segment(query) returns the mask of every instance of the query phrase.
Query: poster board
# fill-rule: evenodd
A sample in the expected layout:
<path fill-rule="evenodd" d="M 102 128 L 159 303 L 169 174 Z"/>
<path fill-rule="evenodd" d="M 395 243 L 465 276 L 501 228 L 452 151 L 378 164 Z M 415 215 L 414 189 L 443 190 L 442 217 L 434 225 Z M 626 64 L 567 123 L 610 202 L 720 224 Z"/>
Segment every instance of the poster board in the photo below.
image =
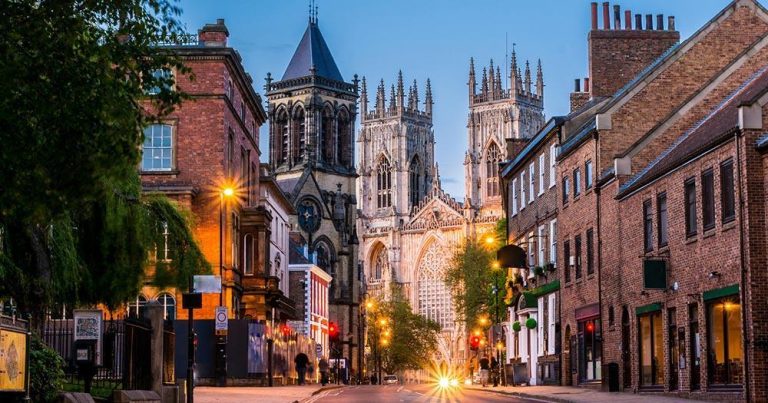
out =
<path fill-rule="evenodd" d="M 26 384 L 27 348 L 27 335 L 25 331 L 0 328 L 0 392 L 24 392 Z"/>
<path fill-rule="evenodd" d="M 102 366 L 103 336 L 103 314 L 101 310 L 84 310 L 74 310 L 73 314 L 74 318 L 74 341 L 83 340 L 96 340 L 96 366 Z"/>

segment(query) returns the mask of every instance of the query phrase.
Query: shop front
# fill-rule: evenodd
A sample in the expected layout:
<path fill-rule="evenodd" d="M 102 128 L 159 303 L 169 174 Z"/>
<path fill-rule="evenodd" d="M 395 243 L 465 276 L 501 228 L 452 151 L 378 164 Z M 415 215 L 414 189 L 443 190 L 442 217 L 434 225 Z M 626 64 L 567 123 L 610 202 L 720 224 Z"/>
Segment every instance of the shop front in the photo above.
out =
<path fill-rule="evenodd" d="M 599 382 L 602 378 L 602 327 L 600 316 L 599 304 L 593 304 L 576 309 L 576 317 L 577 325 L 576 334 L 571 337 L 571 351 L 575 353 L 575 360 L 572 360 L 572 365 L 575 365 L 578 381 L 580 384 L 584 383 Z"/>

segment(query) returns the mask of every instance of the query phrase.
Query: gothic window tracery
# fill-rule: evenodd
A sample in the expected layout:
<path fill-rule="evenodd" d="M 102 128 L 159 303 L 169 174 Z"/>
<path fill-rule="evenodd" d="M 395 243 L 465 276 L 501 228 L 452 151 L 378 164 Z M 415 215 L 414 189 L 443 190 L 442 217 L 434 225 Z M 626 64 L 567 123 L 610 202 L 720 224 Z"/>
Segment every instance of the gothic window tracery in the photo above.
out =
<path fill-rule="evenodd" d="M 412 207 L 417 205 L 421 199 L 422 195 L 423 180 L 422 177 L 422 169 L 420 161 L 418 156 L 414 156 L 411 162 L 409 170 L 410 184 L 409 190 L 410 196 L 410 203 Z"/>
<path fill-rule="evenodd" d="M 386 208 L 391 206 L 392 193 L 391 168 L 389 161 L 386 157 L 382 157 L 377 168 L 377 208 Z"/>
<path fill-rule="evenodd" d="M 338 115 L 337 123 L 338 135 L 337 137 L 338 141 L 338 145 L 336 148 L 336 161 L 341 165 L 345 167 L 351 166 L 351 160 L 352 156 L 351 149 L 351 132 L 352 134 L 351 120 L 347 111 L 343 107 Z"/>
<path fill-rule="evenodd" d="M 388 272 L 389 268 L 388 252 L 386 247 L 381 246 L 378 250 L 373 261 L 374 262 L 373 266 L 372 275 L 374 280 L 378 280 L 382 279 L 383 275 Z"/>
<path fill-rule="evenodd" d="M 282 165 L 288 162 L 289 140 L 289 121 L 288 116 L 284 109 L 278 113 L 278 117 L 276 121 L 276 130 L 278 130 L 280 144 L 277 144 L 278 150 L 279 160 Z"/>
<path fill-rule="evenodd" d="M 332 165 L 335 154 L 334 135 L 334 119 L 333 112 L 330 107 L 326 107 L 323 111 L 322 120 L 322 129 L 320 143 L 320 153 L 323 161 Z"/>
<path fill-rule="evenodd" d="M 299 107 L 297 111 L 295 112 L 293 120 L 293 159 L 294 164 L 301 162 L 305 159 L 306 151 L 306 136 L 305 113 L 303 108 Z"/>
<path fill-rule="evenodd" d="M 316 257 L 317 261 L 316 262 L 317 266 L 324 270 L 324 271 L 332 275 L 331 256 L 330 249 L 323 241 L 317 244 L 315 249 Z"/>
<path fill-rule="evenodd" d="M 498 165 L 501 161 L 501 153 L 496 143 L 491 143 L 486 152 L 485 158 L 486 166 L 486 193 L 488 197 L 494 197 L 499 196 L 500 191 L 499 184 L 499 172 Z"/>
<path fill-rule="evenodd" d="M 454 325 L 453 307 L 450 289 L 444 281 L 448 253 L 436 242 L 432 242 L 427 248 L 418 265 L 418 312 L 423 316 L 438 323 L 443 330 L 453 329 Z"/>

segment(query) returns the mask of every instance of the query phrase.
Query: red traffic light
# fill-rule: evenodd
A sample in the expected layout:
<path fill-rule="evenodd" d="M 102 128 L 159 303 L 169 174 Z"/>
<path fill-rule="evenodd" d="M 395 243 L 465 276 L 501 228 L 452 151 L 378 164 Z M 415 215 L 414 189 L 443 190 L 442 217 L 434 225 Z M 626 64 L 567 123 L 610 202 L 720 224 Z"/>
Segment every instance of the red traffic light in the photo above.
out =
<path fill-rule="evenodd" d="M 338 327 L 334 322 L 330 322 L 328 330 L 329 330 L 329 334 L 330 338 L 332 341 L 338 339 L 339 332 L 339 328 Z"/>
<path fill-rule="evenodd" d="M 469 342 L 470 340 L 470 349 L 473 350 L 478 350 L 480 345 L 481 339 L 479 336 L 471 336 Z"/>

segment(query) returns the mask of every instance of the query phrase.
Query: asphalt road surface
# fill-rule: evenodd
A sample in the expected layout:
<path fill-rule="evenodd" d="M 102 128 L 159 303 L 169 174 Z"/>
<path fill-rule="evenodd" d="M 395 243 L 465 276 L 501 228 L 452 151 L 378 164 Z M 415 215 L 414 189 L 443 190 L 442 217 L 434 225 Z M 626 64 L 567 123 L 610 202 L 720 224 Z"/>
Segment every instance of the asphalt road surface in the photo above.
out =
<path fill-rule="evenodd" d="M 373 403 L 430 402 L 533 402 L 540 403 L 544 400 L 531 400 L 490 392 L 470 390 L 459 387 L 445 390 L 437 388 L 433 385 L 425 385 L 411 384 L 407 385 L 367 385 L 347 387 L 323 392 L 311 398 L 308 402 L 351 402 Z"/>

